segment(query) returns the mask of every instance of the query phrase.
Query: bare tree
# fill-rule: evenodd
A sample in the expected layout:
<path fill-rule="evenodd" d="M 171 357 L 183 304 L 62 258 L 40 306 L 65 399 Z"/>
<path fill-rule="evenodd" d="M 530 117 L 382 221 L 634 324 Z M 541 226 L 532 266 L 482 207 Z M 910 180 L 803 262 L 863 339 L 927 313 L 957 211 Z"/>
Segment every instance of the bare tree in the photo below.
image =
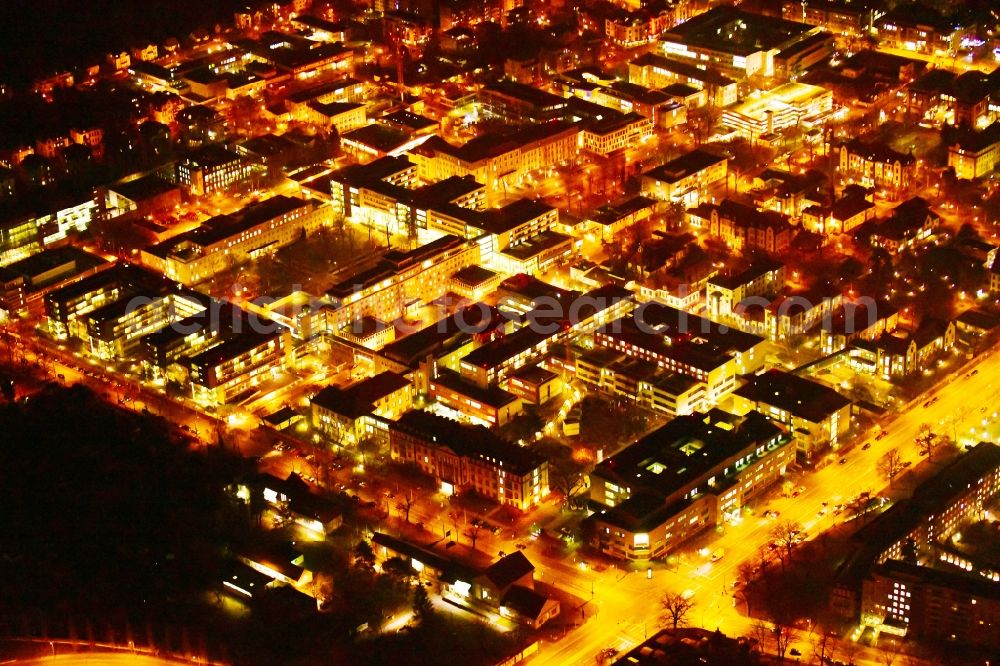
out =
<path fill-rule="evenodd" d="M 757 650 L 762 653 L 766 653 L 768 644 L 772 634 L 772 629 L 768 623 L 762 620 L 755 620 L 751 626 L 749 638 L 757 642 Z"/>
<path fill-rule="evenodd" d="M 898 642 L 895 638 L 891 638 L 883 644 L 880 640 L 878 647 L 879 649 L 879 662 L 885 666 L 894 666 L 901 652 Z"/>
<path fill-rule="evenodd" d="M 840 646 L 843 653 L 841 660 L 849 663 L 854 663 L 854 658 L 861 650 L 861 644 L 849 639 L 841 642 Z"/>
<path fill-rule="evenodd" d="M 890 489 L 892 488 L 894 480 L 900 473 L 904 469 L 902 457 L 898 449 L 894 448 L 886 452 L 879 460 L 877 464 L 878 471 L 888 480 Z"/>
<path fill-rule="evenodd" d="M 674 630 L 687 624 L 689 614 L 692 610 L 695 604 L 693 600 L 685 597 L 683 594 L 667 592 L 660 598 L 660 605 L 665 621 L 669 623 Z"/>
<path fill-rule="evenodd" d="M 937 449 L 940 444 L 940 438 L 934 433 L 933 433 L 929 424 L 922 424 L 915 439 L 920 454 L 926 457 L 930 462 L 933 458 L 933 454 Z"/>
<path fill-rule="evenodd" d="M 775 643 L 776 653 L 780 661 L 783 661 L 793 636 L 792 626 L 782 623 L 775 622 L 772 632 Z"/>
<path fill-rule="evenodd" d="M 409 515 L 414 503 L 413 497 L 411 492 L 397 503 L 397 507 L 401 513 L 403 513 L 405 522 L 409 524 Z"/>
<path fill-rule="evenodd" d="M 482 523 L 477 522 L 472 524 L 467 534 L 470 538 L 472 550 L 476 550 L 476 544 L 480 531 L 482 528 Z"/>
<path fill-rule="evenodd" d="M 798 522 L 787 520 L 782 520 L 773 526 L 769 533 L 770 540 L 777 543 L 778 547 L 777 551 L 783 567 L 787 561 L 791 561 L 794 548 L 799 542 L 799 535 L 802 531 L 802 527 Z"/>
<path fill-rule="evenodd" d="M 834 661 L 836 644 L 831 638 L 830 633 L 824 626 L 818 625 L 811 636 L 811 642 L 813 654 L 818 664 L 826 664 Z"/>
<path fill-rule="evenodd" d="M 765 574 L 770 563 L 770 558 L 771 552 L 767 545 L 760 547 L 757 553 L 758 562 L 757 567 L 761 574 Z"/>

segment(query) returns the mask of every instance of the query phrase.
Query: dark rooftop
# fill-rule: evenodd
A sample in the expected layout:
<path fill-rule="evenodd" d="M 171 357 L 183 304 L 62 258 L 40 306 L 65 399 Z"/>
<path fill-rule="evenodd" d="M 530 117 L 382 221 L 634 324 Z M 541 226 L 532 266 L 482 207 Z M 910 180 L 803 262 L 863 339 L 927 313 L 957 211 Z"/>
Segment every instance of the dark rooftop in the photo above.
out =
<path fill-rule="evenodd" d="M 475 335 L 479 335 L 492 331 L 503 324 L 504 320 L 496 308 L 480 303 L 466 307 L 447 318 L 386 345 L 379 354 L 413 368 L 429 355 L 435 355 L 449 351 Z"/>
<path fill-rule="evenodd" d="M 609 225 L 613 224 L 624 217 L 634 214 L 645 208 L 651 208 L 656 205 L 656 200 L 641 195 L 613 204 L 608 204 L 599 208 L 594 212 L 593 219 L 599 224 Z"/>
<path fill-rule="evenodd" d="M 532 86 L 506 80 L 484 86 L 483 92 L 496 94 L 514 98 L 539 108 L 548 108 L 566 106 L 566 99 Z"/>
<path fill-rule="evenodd" d="M 134 202 L 139 202 L 156 197 L 179 188 L 174 184 L 153 175 L 148 175 L 136 179 L 112 184 L 108 189 L 121 195 Z"/>
<path fill-rule="evenodd" d="M 183 162 L 199 167 L 214 167 L 238 161 L 242 159 L 239 155 L 217 145 L 212 144 L 204 147 L 190 154 L 184 158 Z"/>
<path fill-rule="evenodd" d="M 439 367 L 436 376 L 431 380 L 431 384 L 437 384 L 444 388 L 469 398 L 489 407 L 496 408 L 502 407 L 518 400 L 517 396 L 497 387 L 493 386 L 485 389 L 466 381 L 453 371 Z"/>
<path fill-rule="evenodd" d="M 210 348 L 189 359 L 189 365 L 208 369 L 232 359 L 240 355 L 267 343 L 281 335 L 281 330 L 275 330 L 270 332 L 244 331 L 220 344 Z"/>
<path fill-rule="evenodd" d="M 323 389 L 312 398 L 312 404 L 349 418 L 358 418 L 373 411 L 375 402 L 409 385 L 410 381 L 404 376 L 387 371 L 361 381 L 345 389 L 335 386 L 329 386 Z"/>
<path fill-rule="evenodd" d="M 649 510 L 658 510 L 666 499 L 686 490 L 692 484 L 699 485 L 722 464 L 730 470 L 725 474 L 734 474 L 737 470 L 736 459 L 780 438 L 783 430 L 757 411 L 752 411 L 742 417 L 714 409 L 706 413 L 695 412 L 689 415 L 678 416 L 613 456 L 598 464 L 593 473 L 601 478 L 643 489 L 659 500 L 636 499 L 636 503 L 644 507 L 643 512 L 633 513 L 636 517 Z"/>
<path fill-rule="evenodd" d="M 876 141 L 870 142 L 864 142 L 856 138 L 850 140 L 846 145 L 849 153 L 860 155 L 869 161 L 875 161 L 885 163 L 892 163 L 898 160 L 902 166 L 909 166 L 915 164 L 915 159 L 912 154 L 906 154 L 898 152 L 888 145 L 884 143 Z"/>
<path fill-rule="evenodd" d="M 804 378 L 776 369 L 772 369 L 761 375 L 754 376 L 745 384 L 735 390 L 734 394 L 752 401 L 777 407 L 795 416 L 817 424 L 835 412 L 850 404 L 850 400 L 828 387 Z"/>
<path fill-rule="evenodd" d="M 459 271 L 452 275 L 451 279 L 466 285 L 474 287 L 488 282 L 497 277 L 498 273 L 477 265 L 469 266 Z"/>
<path fill-rule="evenodd" d="M 709 66 L 703 69 L 693 64 L 659 55 L 652 52 L 648 52 L 629 62 L 632 64 L 643 67 L 648 66 L 656 67 L 688 79 L 702 82 L 713 86 L 724 87 L 735 83 L 735 81 Z"/>
<path fill-rule="evenodd" d="M 521 551 L 517 550 L 503 557 L 492 564 L 483 572 L 483 576 L 501 590 L 505 589 L 526 575 L 533 574 L 535 567 Z"/>
<path fill-rule="evenodd" d="M 381 152 L 387 153 L 403 146 L 410 140 L 410 136 L 406 133 L 381 124 L 372 123 L 345 133 L 342 138 L 346 141 L 351 141 L 374 148 Z"/>
<path fill-rule="evenodd" d="M 390 425 L 391 429 L 409 433 L 441 446 L 446 446 L 461 456 L 491 460 L 517 474 L 524 474 L 532 471 L 544 463 L 544 458 L 535 454 L 529 449 L 502 439 L 490 430 L 482 426 L 465 424 L 433 413 L 420 410 L 413 410 L 404 414 L 395 422 Z"/>
<path fill-rule="evenodd" d="M 791 39 L 813 30 L 813 26 L 745 11 L 729 6 L 714 8 L 670 29 L 660 37 L 665 41 L 682 43 L 690 46 L 722 51 L 736 55 L 747 56 L 759 51 L 765 51 L 781 47 Z"/>
<path fill-rule="evenodd" d="M 721 162 L 726 161 L 726 157 L 719 156 L 701 149 L 696 149 L 688 153 L 672 160 L 647 172 L 642 175 L 664 182 L 673 183 Z"/>
<path fill-rule="evenodd" d="M 438 152 L 452 156 L 469 164 L 498 156 L 530 143 L 551 137 L 571 129 L 572 124 L 562 121 L 551 121 L 546 123 L 538 124 L 516 130 L 507 130 L 481 135 L 468 141 L 461 146 L 453 146 L 439 137 L 433 137 L 413 150 L 432 154 Z"/>
<path fill-rule="evenodd" d="M 538 332 L 531 326 L 526 326 L 510 334 L 496 339 L 475 349 L 462 359 L 461 363 L 482 368 L 492 368 L 500 365 L 512 357 L 517 356 L 539 345 L 552 337 L 551 334 Z"/>
<path fill-rule="evenodd" d="M 157 256 L 165 257 L 184 244 L 190 243 L 204 248 L 208 247 L 256 226 L 296 210 L 311 205 L 303 200 L 282 195 L 278 195 L 249 205 L 231 214 L 218 215 L 206 221 L 200 226 L 156 245 L 146 250 Z"/>

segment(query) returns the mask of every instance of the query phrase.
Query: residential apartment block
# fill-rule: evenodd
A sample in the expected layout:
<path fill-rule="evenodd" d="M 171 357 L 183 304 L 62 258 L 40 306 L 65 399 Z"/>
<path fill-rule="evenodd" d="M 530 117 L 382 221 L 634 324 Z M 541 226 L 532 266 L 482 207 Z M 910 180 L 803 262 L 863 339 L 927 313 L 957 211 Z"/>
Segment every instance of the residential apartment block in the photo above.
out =
<path fill-rule="evenodd" d="M 969 130 L 962 134 L 955 143 L 948 148 L 948 166 L 954 169 L 956 177 L 971 180 L 988 175 L 1000 164 L 1000 121 L 996 121 L 987 128 L 977 132 Z"/>
<path fill-rule="evenodd" d="M 358 319 L 369 316 L 388 322 L 401 316 L 412 302 L 430 302 L 444 294 L 451 276 L 469 266 L 478 264 L 480 257 L 480 245 L 452 236 L 443 236 L 437 240 L 410 251 L 390 250 L 373 266 L 342 280 L 325 292 L 323 308 L 327 330 L 334 333 Z"/>
<path fill-rule="evenodd" d="M 580 146 L 580 127 L 559 120 L 531 126 L 516 132 L 505 132 L 482 135 L 456 147 L 437 137 L 433 137 L 409 152 L 409 156 L 418 165 L 418 175 L 424 182 L 435 182 L 453 176 L 470 176 L 486 186 L 488 198 L 491 202 L 501 199 L 505 188 L 518 184 L 529 172 L 571 160 L 578 155 Z"/>
<path fill-rule="evenodd" d="M 916 167 L 916 159 L 911 155 L 901 153 L 880 142 L 865 143 L 858 139 L 853 139 L 839 147 L 839 170 L 843 177 L 866 187 L 883 188 L 894 193 L 906 190 L 913 180 Z"/>
<path fill-rule="evenodd" d="M 385 425 L 378 420 L 390 420 L 398 418 L 413 406 L 413 383 L 404 376 L 391 372 L 382 372 L 346 388 L 331 386 L 324 388 L 310 400 L 312 425 L 337 446 L 353 445 L 367 435 L 384 435 Z"/>
<path fill-rule="evenodd" d="M 688 206 L 694 206 L 699 203 L 703 190 L 710 185 L 724 181 L 727 176 L 728 159 L 700 149 L 696 149 L 649 171 L 643 174 L 641 181 L 641 190 L 644 195 L 666 202 L 678 202 Z"/>
<path fill-rule="evenodd" d="M 566 374 L 583 383 L 590 389 L 602 392 L 608 395 L 623 398 L 648 409 L 670 415 L 683 415 L 706 409 L 706 383 L 680 373 L 666 373 L 655 363 L 631 357 L 624 353 L 606 349 L 583 350 L 574 348 L 567 355 L 556 349 L 547 362 L 548 367 Z"/>
<path fill-rule="evenodd" d="M 776 369 L 772 369 L 762 374 L 753 376 L 733 392 L 735 410 L 740 413 L 756 410 L 786 427 L 795 435 L 798 449 L 807 460 L 818 451 L 830 446 L 836 448 L 851 426 L 851 401 L 833 389 L 805 378 Z"/>
<path fill-rule="evenodd" d="M 414 465 L 433 478 L 443 493 L 450 495 L 470 491 L 503 505 L 526 511 L 538 505 L 549 493 L 548 462 L 527 449 L 501 439 L 491 431 L 481 426 L 471 426 L 428 412 L 410 411 L 388 427 L 392 460 Z"/>
<path fill-rule="evenodd" d="M 255 395 L 259 390 L 259 386 L 290 365 L 292 352 L 290 331 L 274 324 L 271 331 L 245 331 L 188 359 L 185 363 L 189 366 L 192 395 L 195 399 L 215 405 L 237 402 Z"/>
<path fill-rule="evenodd" d="M 251 204 L 232 214 L 213 217 L 195 229 L 143 250 L 140 256 L 143 264 L 182 284 L 191 285 L 210 278 L 223 271 L 273 252 L 319 230 L 329 223 L 331 212 L 329 207 L 277 194 L 272 198 Z"/>
<path fill-rule="evenodd" d="M 954 558 L 946 547 L 948 539 L 965 524 L 982 520 L 989 504 L 1000 490 L 1000 447 L 988 442 L 981 442 L 944 467 L 932 477 L 915 488 L 911 499 L 898 501 L 859 530 L 852 538 L 855 550 L 840 567 L 830 601 L 831 610 L 843 617 L 896 635 L 927 639 L 958 640 L 959 636 L 975 644 L 995 645 L 995 631 L 987 630 L 990 608 L 972 609 L 980 603 L 989 604 L 1000 576 L 983 563 L 978 567 L 964 560 L 952 565 Z M 939 605 L 943 599 L 949 600 L 947 607 Z"/>
<path fill-rule="evenodd" d="M 706 405 L 713 406 L 735 389 L 737 376 L 753 373 L 763 366 L 763 338 L 719 325 L 711 321 L 659 303 L 650 302 L 639 305 L 634 313 L 597 330 L 594 335 L 594 345 L 624 353 L 632 357 L 652 362 L 664 372 L 676 372 L 704 383 Z"/>

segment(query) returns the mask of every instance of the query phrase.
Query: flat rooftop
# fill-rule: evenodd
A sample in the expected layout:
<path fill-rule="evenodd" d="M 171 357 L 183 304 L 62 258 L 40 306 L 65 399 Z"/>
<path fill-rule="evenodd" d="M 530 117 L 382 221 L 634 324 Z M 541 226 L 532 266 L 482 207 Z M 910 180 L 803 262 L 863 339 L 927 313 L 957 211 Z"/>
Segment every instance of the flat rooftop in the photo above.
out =
<path fill-rule="evenodd" d="M 386 345 L 379 353 L 383 356 L 401 363 L 409 367 L 414 367 L 431 355 L 437 356 L 460 346 L 473 336 L 485 333 L 503 325 L 504 320 L 497 308 L 478 303 L 462 309 L 449 317 Z"/>
<path fill-rule="evenodd" d="M 726 160 L 726 157 L 716 155 L 701 149 L 696 149 L 688 153 L 666 163 L 647 172 L 643 175 L 663 182 L 674 183 Z"/>
<path fill-rule="evenodd" d="M 253 331 L 245 331 L 240 334 L 202 352 L 188 360 L 190 365 L 205 368 L 210 368 L 221 364 L 280 337 L 282 331 L 276 330 L 268 333 Z"/>
<path fill-rule="evenodd" d="M 165 257 L 173 254 L 175 250 L 188 243 L 205 248 L 220 242 L 263 223 L 304 207 L 311 205 L 303 200 L 281 195 L 277 195 L 268 199 L 248 205 L 234 213 L 216 216 L 206 221 L 199 227 L 156 245 L 146 250 L 155 256 Z"/>
<path fill-rule="evenodd" d="M 351 418 L 357 418 L 372 411 L 375 402 L 404 388 L 411 382 L 402 375 L 387 371 L 361 381 L 345 389 L 335 386 L 329 386 L 323 389 L 312 398 L 312 403 L 335 413 L 342 414 Z"/>
<path fill-rule="evenodd" d="M 752 411 L 742 417 L 714 409 L 709 412 L 678 416 L 600 464 L 594 469 L 594 474 L 611 481 L 619 481 L 634 488 L 646 488 L 662 498 L 668 497 L 692 483 L 699 483 L 701 478 L 719 465 L 749 448 L 754 449 L 780 436 L 783 431 L 760 413 Z"/>
<path fill-rule="evenodd" d="M 117 193 L 134 202 L 139 202 L 154 198 L 169 192 L 177 190 L 178 186 L 154 175 L 148 175 L 133 180 L 112 184 L 108 189 Z"/>
<path fill-rule="evenodd" d="M 550 121 L 515 130 L 507 130 L 482 135 L 472 139 L 460 146 L 455 146 L 436 136 L 431 138 L 413 151 L 432 155 L 439 152 L 468 163 L 472 163 L 500 156 L 534 142 L 548 139 L 575 128 L 572 124 L 562 121 Z"/>
<path fill-rule="evenodd" d="M 672 28 L 662 35 L 663 42 L 684 44 L 689 47 L 722 52 L 745 57 L 754 53 L 778 48 L 797 37 L 814 30 L 813 26 L 783 19 L 744 11 L 730 6 L 714 8 Z"/>
<path fill-rule="evenodd" d="M 436 384 L 448 390 L 492 408 L 499 408 L 518 400 L 516 396 L 498 387 L 494 386 L 483 388 L 466 381 L 458 374 L 448 369 L 438 368 L 437 374 L 431 381 L 432 385 Z"/>
<path fill-rule="evenodd" d="M 408 134 L 400 130 L 388 126 L 375 123 L 370 124 L 347 132 L 342 136 L 343 140 L 358 143 L 386 153 L 399 148 L 406 144 L 411 139 Z"/>
<path fill-rule="evenodd" d="M 790 82 L 768 91 L 755 93 L 742 102 L 726 110 L 753 118 L 763 118 L 766 113 L 783 110 L 789 107 L 794 108 L 801 108 L 822 97 L 828 95 L 832 96 L 831 92 L 821 87 L 802 83 Z"/>
<path fill-rule="evenodd" d="M 831 388 L 813 381 L 776 369 L 772 369 L 763 374 L 752 377 L 749 382 L 736 389 L 734 394 L 747 399 L 776 407 L 793 415 L 814 423 L 819 423 L 835 412 L 851 404 L 850 400 Z"/>

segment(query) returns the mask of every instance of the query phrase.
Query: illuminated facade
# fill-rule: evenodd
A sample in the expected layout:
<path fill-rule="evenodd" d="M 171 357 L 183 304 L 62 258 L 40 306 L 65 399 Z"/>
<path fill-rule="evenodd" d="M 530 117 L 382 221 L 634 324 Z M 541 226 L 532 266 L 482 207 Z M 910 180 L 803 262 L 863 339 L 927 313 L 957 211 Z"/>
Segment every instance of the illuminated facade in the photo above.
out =
<path fill-rule="evenodd" d="M 244 181 L 249 174 L 249 166 L 240 155 L 216 147 L 209 147 L 180 161 L 176 168 L 177 182 L 194 195 L 199 196 L 224 191 Z"/>
<path fill-rule="evenodd" d="M 894 192 L 904 190 L 909 187 L 915 173 L 916 161 L 913 155 L 899 153 L 887 145 L 879 143 L 865 143 L 857 139 L 853 139 L 839 148 L 839 170 L 843 176 L 866 187 L 885 188 Z"/>
<path fill-rule="evenodd" d="M 523 412 L 523 400 L 517 395 L 495 386 L 484 388 L 464 380 L 458 373 L 438 366 L 428 382 L 428 395 L 445 407 L 463 415 L 470 421 L 492 427 L 504 425 Z"/>
<path fill-rule="evenodd" d="M 848 0 L 808 0 L 804 3 L 800 0 L 786 0 L 782 5 L 782 17 L 787 20 L 796 21 L 828 30 L 832 33 L 861 37 L 869 33 L 875 20 L 881 17 L 885 11 L 874 3 L 855 3 Z"/>
<path fill-rule="evenodd" d="M 547 363 L 554 369 L 567 372 L 590 388 L 615 396 L 624 398 L 648 409 L 670 415 L 688 414 L 705 409 L 706 386 L 703 382 L 679 373 L 663 373 L 655 363 L 629 357 L 625 354 L 608 350 L 597 349 L 590 351 L 576 350 L 573 359 L 569 361 L 559 358 L 554 354 Z"/>
<path fill-rule="evenodd" d="M 800 125 L 800 123 L 820 122 L 832 109 L 832 92 L 818 86 L 798 83 L 788 83 L 769 91 L 755 93 L 742 102 L 724 111 L 721 120 L 723 124 L 735 128 L 738 132 L 752 141 L 765 134 Z"/>
<path fill-rule="evenodd" d="M 954 550 L 947 548 L 947 542 L 961 526 L 982 520 L 990 503 L 1000 489 L 1000 447 L 988 442 L 980 442 L 915 488 L 911 499 L 899 500 L 855 533 L 852 539 L 855 549 L 840 568 L 830 603 L 831 610 L 849 620 L 906 635 L 913 624 L 916 637 L 943 637 L 927 624 L 934 621 L 942 622 L 948 639 L 960 635 L 952 623 L 977 616 L 976 612 L 954 615 L 963 604 L 973 605 L 972 597 L 964 595 L 964 600 L 947 610 L 924 606 L 913 583 L 926 576 L 925 583 L 953 589 L 951 593 L 942 588 L 934 594 L 949 595 L 972 589 L 983 592 L 995 586 L 1000 574 L 985 567 L 979 570 L 963 557 L 956 559 Z M 902 563 L 909 556 L 927 564 L 916 569 Z M 955 578 L 956 568 L 971 574 Z"/>
<path fill-rule="evenodd" d="M 0 266 L 5 266 L 25 258 L 42 250 L 37 223 L 33 216 L 22 216 L 11 218 L 0 223 Z"/>
<path fill-rule="evenodd" d="M 390 321 L 402 316 L 408 304 L 414 301 L 430 302 L 444 294 L 451 276 L 466 267 L 478 264 L 480 260 L 480 245 L 451 236 L 444 237 L 408 252 L 396 250 L 389 251 L 377 265 L 343 280 L 326 292 L 324 309 L 328 331 L 335 332 L 363 316 L 372 316 L 384 321 Z"/>
<path fill-rule="evenodd" d="M 709 279 L 706 290 L 706 295 L 709 314 L 714 317 L 727 317 L 732 315 L 736 307 L 748 297 L 759 296 L 778 291 L 784 287 L 786 276 L 785 264 L 763 259 L 754 262 L 745 270 L 733 275 L 718 275 Z"/>
<path fill-rule="evenodd" d="M 313 233 L 329 223 L 332 210 L 327 206 L 317 206 L 313 203 L 281 195 L 247 206 L 233 214 L 214 217 L 195 229 L 143 250 L 141 256 L 143 264 L 182 284 L 191 285 L 210 278 L 223 271 L 260 257 Z"/>
<path fill-rule="evenodd" d="M 724 75 L 712 67 L 703 67 L 689 62 L 666 57 L 655 53 L 647 53 L 629 62 L 629 82 L 659 89 L 674 83 L 688 84 L 705 91 L 710 104 L 721 108 L 737 102 L 739 95 L 739 87 L 736 81 Z"/>
<path fill-rule="evenodd" d="M 851 401 L 824 385 L 773 368 L 764 374 L 752 377 L 748 382 L 734 391 L 734 409 L 742 413 L 755 410 L 784 425 L 795 434 L 799 450 L 809 459 L 817 450 L 830 446 L 837 447 L 851 426 Z"/>
<path fill-rule="evenodd" d="M 526 511 L 538 505 L 549 493 L 548 461 L 526 449 L 501 439 L 481 426 L 468 426 L 428 412 L 411 411 L 390 426 L 390 450 L 393 461 L 414 465 L 434 479 L 441 491 L 448 495 L 470 491 L 503 505 Z"/>
<path fill-rule="evenodd" d="M 990 649 L 1000 649 L 1000 594 L 995 583 L 985 582 L 977 575 L 951 570 L 936 569 L 897 560 L 891 560 L 873 569 L 862 585 L 862 618 L 870 622 L 878 622 L 883 633 L 904 636 L 911 639 L 980 646 Z"/>
<path fill-rule="evenodd" d="M 197 400 L 214 405 L 225 404 L 255 393 L 260 385 L 274 377 L 289 365 L 291 358 L 291 337 L 288 331 L 274 325 L 272 332 L 244 332 L 198 354 L 187 361 L 189 367 L 192 396 Z"/>
<path fill-rule="evenodd" d="M 745 503 L 777 481 L 794 461 L 794 447 L 783 430 L 755 412 L 739 417 L 717 410 L 677 417 L 597 466 L 591 474 L 590 499 L 594 504 L 604 506 L 590 517 L 593 529 L 592 544 L 605 554 L 620 560 L 648 560 L 661 558 L 707 528 L 718 526 L 740 514 Z"/>
<path fill-rule="evenodd" d="M 141 337 L 203 311 L 206 299 L 191 293 L 181 292 L 154 296 L 137 295 L 122 299 L 86 314 L 84 320 L 91 353 L 101 359 L 126 358 L 139 344 Z"/>
<path fill-rule="evenodd" d="M 385 430 L 384 420 L 396 419 L 412 408 L 413 400 L 413 384 L 401 375 L 391 372 L 383 372 L 344 389 L 334 386 L 326 387 L 310 400 L 312 425 L 331 441 L 342 446 L 359 442 L 363 437 Z"/>
<path fill-rule="evenodd" d="M 586 126 L 582 132 L 583 146 L 585 150 L 601 155 L 605 155 L 634 146 L 639 142 L 651 136 L 653 132 L 653 120 L 635 113 L 631 113 L 621 117 L 614 117 L 599 121 Z"/>
<path fill-rule="evenodd" d="M 711 321 L 668 306 L 650 302 L 638 306 L 635 318 L 626 317 L 596 331 L 594 335 L 594 345 L 620 352 L 653 363 L 664 372 L 680 373 L 704 383 L 706 387 L 705 398 L 707 406 L 715 405 L 735 389 L 738 376 L 755 373 L 764 363 L 763 338 L 733 329 L 726 329 Z M 633 319 L 641 318 L 642 327 Z"/>
<path fill-rule="evenodd" d="M 702 204 L 687 211 L 687 220 L 692 226 L 705 229 L 712 236 L 720 239 L 733 249 L 744 252 L 752 250 L 762 250 L 768 253 L 776 253 L 787 249 L 792 239 L 792 227 L 787 216 L 768 210 L 762 211 L 753 206 L 727 198 L 718 204 Z"/>
<path fill-rule="evenodd" d="M 948 166 L 954 169 L 957 178 L 973 180 L 990 174 L 1000 162 L 1000 121 L 996 121 L 985 129 L 979 132 L 968 131 L 953 145 L 948 148 Z"/>
<path fill-rule="evenodd" d="M 728 171 L 728 159 L 699 149 L 686 154 L 643 174 L 641 181 L 641 188 L 644 195 L 663 201 L 678 202 L 688 206 L 698 205 L 705 188 L 713 184 L 725 181 Z"/>
<path fill-rule="evenodd" d="M 339 134 L 343 134 L 351 130 L 364 126 L 367 122 L 366 108 L 364 104 L 342 102 L 320 103 L 314 101 L 300 107 L 301 111 L 297 115 L 297 119 L 303 122 L 315 125 L 327 131 L 335 131 Z"/>
<path fill-rule="evenodd" d="M 639 195 L 615 204 L 608 204 L 597 209 L 591 218 L 599 227 L 602 239 L 607 242 L 611 242 L 618 234 L 634 225 L 650 218 L 653 213 L 656 201 L 647 197 Z"/>
<path fill-rule="evenodd" d="M 665 32 L 662 37 L 663 51 L 667 56 L 685 59 L 702 66 L 708 65 L 741 78 L 759 75 L 774 76 L 774 57 L 782 50 L 818 32 L 817 28 L 793 21 L 746 12 L 732 7 L 716 7 Z"/>
<path fill-rule="evenodd" d="M 426 182 L 434 182 L 454 176 L 470 176 L 487 187 L 487 194 L 491 201 L 501 199 L 506 187 L 518 184 L 529 172 L 566 162 L 578 156 L 580 145 L 580 127 L 561 121 L 552 121 L 508 134 L 487 134 L 471 140 L 458 148 L 435 136 L 409 152 L 410 159 L 417 164 L 419 178 Z"/>
<path fill-rule="evenodd" d="M 950 54 L 958 47 L 963 30 L 954 24 L 953 20 L 924 5 L 903 6 L 897 7 L 875 21 L 873 33 L 882 45 L 914 52 L 928 54 Z"/>

